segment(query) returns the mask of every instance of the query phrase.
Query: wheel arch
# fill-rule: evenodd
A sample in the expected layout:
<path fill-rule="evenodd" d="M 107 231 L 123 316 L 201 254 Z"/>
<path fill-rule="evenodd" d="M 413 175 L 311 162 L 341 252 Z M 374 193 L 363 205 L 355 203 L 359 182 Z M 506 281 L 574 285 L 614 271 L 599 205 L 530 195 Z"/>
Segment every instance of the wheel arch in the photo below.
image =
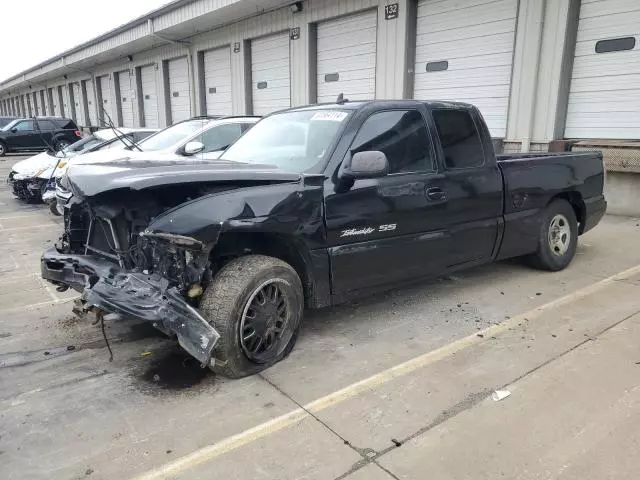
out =
<path fill-rule="evenodd" d="M 289 236 L 275 233 L 241 232 L 224 232 L 219 238 L 211 253 L 212 266 L 217 270 L 233 259 L 244 255 L 259 254 L 277 258 L 291 265 L 298 275 L 302 283 L 306 305 L 312 307 L 317 303 L 316 294 L 316 288 L 317 280 L 312 267 L 309 252 L 303 243 Z"/>
<path fill-rule="evenodd" d="M 567 201 L 571 206 L 575 213 L 578 224 L 578 234 L 582 234 L 585 228 L 586 212 L 586 206 L 582 194 L 577 190 L 572 191 L 562 192 L 552 197 L 549 203 L 559 199 Z"/>

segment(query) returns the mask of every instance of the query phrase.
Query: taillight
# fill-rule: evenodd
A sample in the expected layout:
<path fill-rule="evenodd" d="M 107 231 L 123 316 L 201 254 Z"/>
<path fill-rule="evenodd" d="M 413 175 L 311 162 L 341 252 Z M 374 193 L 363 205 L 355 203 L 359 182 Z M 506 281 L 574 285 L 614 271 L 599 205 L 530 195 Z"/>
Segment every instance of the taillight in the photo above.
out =
<path fill-rule="evenodd" d="M 81 139 L 82 135 L 81 131 L 77 130 L 75 130 L 74 133 L 79 139 L 80 137 Z"/>

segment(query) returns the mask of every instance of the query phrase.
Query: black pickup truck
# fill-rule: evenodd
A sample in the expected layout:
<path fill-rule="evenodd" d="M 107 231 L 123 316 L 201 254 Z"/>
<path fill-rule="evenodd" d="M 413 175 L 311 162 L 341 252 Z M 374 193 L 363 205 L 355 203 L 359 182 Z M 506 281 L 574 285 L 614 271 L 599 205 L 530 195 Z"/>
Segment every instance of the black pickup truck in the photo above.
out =
<path fill-rule="evenodd" d="M 408 101 L 345 102 L 297 108 L 273 114 L 260 121 L 215 161 L 154 161 L 151 152 L 148 161 L 121 159 L 108 164 L 72 166 L 64 181 L 74 196 L 64 209 L 64 232 L 59 243 L 42 254 L 42 276 L 62 289 L 71 287 L 81 292 L 85 307 L 100 314 L 110 312 L 151 322 L 160 330 L 177 337 L 182 347 L 202 363 L 230 377 L 253 374 L 285 357 L 294 346 L 305 308 L 323 307 L 409 282 L 507 258 L 524 257 L 535 267 L 553 271 L 565 268 L 574 256 L 578 236 L 596 225 L 605 212 L 603 161 L 600 153 L 495 156 L 488 130 L 478 110 L 469 104 Z"/>

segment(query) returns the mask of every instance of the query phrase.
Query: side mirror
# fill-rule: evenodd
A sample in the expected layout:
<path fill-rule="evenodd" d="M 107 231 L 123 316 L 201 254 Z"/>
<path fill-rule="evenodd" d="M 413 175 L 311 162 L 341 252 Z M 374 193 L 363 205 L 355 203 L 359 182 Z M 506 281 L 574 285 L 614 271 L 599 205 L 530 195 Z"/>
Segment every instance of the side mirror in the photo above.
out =
<path fill-rule="evenodd" d="M 15 128 L 13 128 L 10 130 L 12 133 L 16 133 L 17 132 L 17 128 L 13 127 Z"/>
<path fill-rule="evenodd" d="M 204 144 L 198 141 L 192 141 L 187 143 L 184 147 L 183 151 L 185 155 L 189 156 L 194 155 L 203 151 L 204 149 Z"/>
<path fill-rule="evenodd" d="M 359 179 L 366 179 L 383 177 L 387 175 L 389 171 L 389 163 L 385 154 L 380 151 L 362 151 L 354 154 L 347 158 L 343 164 L 341 171 L 342 178 Z"/>

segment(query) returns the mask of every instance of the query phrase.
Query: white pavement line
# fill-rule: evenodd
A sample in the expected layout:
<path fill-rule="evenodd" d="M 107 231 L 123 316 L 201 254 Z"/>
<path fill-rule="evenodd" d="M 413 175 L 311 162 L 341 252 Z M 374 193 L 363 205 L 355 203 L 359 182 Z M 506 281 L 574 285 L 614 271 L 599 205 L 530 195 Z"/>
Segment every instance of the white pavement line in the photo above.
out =
<path fill-rule="evenodd" d="M 19 231 L 34 229 L 41 228 L 48 228 L 46 227 L 53 228 L 58 227 L 59 225 L 55 223 L 51 223 L 47 224 L 43 224 L 23 227 L 6 228 L 2 228 L 2 227 L 0 223 L 0 232 L 4 232 Z"/>
<path fill-rule="evenodd" d="M 49 283 L 41 277 L 38 278 L 41 284 L 51 297 L 53 301 L 59 302 L 60 301 L 60 297 L 53 291 Z"/>
<path fill-rule="evenodd" d="M 12 307 L 4 309 L 0 309 L 0 314 L 11 313 L 17 311 L 29 310 L 34 309 L 45 306 L 51 306 L 68 303 L 74 301 L 77 297 L 70 297 L 72 298 L 67 298 L 36 303 L 34 304 L 29 304 L 16 307 Z"/>
<path fill-rule="evenodd" d="M 0 217 L 0 221 L 17 219 L 20 218 L 25 218 L 42 217 L 43 220 L 48 218 L 48 215 L 43 213 L 41 210 L 34 210 L 33 209 L 32 214 L 23 214 L 13 215 L 2 217 Z"/>
<path fill-rule="evenodd" d="M 20 280 L 25 280 L 27 279 L 36 277 L 40 275 L 40 273 L 39 272 L 35 272 L 25 275 L 14 276 L 14 275 L 9 276 L 9 272 L 4 272 L 2 273 L 7 275 L 7 279 L 0 276 L 0 285 L 10 284 Z"/>
<path fill-rule="evenodd" d="M 527 319 L 532 320 L 548 310 L 562 306 L 593 294 L 614 283 L 640 273 L 640 264 L 630 268 L 521 314 L 514 316 L 502 323 L 477 332 L 438 349 L 426 353 L 352 384 L 309 403 L 302 408 L 297 408 L 287 413 L 232 436 L 202 448 L 157 468 L 137 476 L 135 480 L 150 480 L 171 478 L 186 470 L 211 460 L 235 449 L 253 442 L 297 423 L 308 416 L 307 412 L 316 413 L 380 386 L 398 377 L 405 375 L 455 354 L 468 347 L 485 341 L 487 337 L 503 332 Z"/>

